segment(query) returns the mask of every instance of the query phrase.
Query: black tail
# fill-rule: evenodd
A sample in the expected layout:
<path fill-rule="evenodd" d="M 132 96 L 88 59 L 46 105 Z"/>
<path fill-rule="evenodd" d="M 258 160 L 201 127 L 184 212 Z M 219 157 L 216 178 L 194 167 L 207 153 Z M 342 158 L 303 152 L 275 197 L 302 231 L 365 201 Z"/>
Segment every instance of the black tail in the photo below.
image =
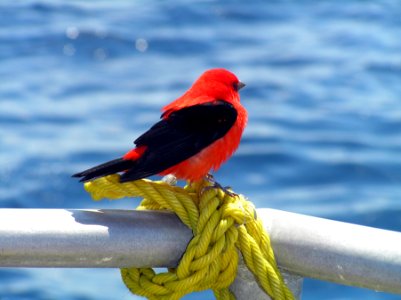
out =
<path fill-rule="evenodd" d="M 95 178 L 112 174 L 124 171 L 132 167 L 135 163 L 135 161 L 129 160 L 124 160 L 123 158 L 119 158 L 114 160 L 113 160 L 100 165 L 94 167 L 79 173 L 72 175 L 72 177 L 81 177 L 80 181 L 82 182 L 90 180 L 94 178 Z"/>

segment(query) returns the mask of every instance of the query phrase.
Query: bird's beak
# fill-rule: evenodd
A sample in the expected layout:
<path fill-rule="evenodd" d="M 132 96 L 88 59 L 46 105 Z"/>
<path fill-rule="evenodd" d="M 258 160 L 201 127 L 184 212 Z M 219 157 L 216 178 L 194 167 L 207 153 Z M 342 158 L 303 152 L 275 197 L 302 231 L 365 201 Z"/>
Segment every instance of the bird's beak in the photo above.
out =
<path fill-rule="evenodd" d="M 240 81 L 238 83 L 238 90 L 239 90 L 246 86 L 246 84 Z"/>

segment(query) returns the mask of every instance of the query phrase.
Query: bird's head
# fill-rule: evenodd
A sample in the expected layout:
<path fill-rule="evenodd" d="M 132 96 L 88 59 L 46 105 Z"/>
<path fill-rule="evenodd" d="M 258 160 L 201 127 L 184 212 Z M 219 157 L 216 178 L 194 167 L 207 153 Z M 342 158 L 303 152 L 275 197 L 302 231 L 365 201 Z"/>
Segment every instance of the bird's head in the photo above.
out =
<path fill-rule="evenodd" d="M 233 104 L 234 105 L 239 104 L 239 99 L 240 99 L 238 91 L 246 85 L 239 81 L 235 74 L 229 71 L 221 68 L 216 69 L 212 69 L 205 71 L 183 95 L 163 108 L 164 112 L 171 112 L 184 107 L 199 104 L 216 100 L 224 100 Z M 166 113 L 162 116 L 167 117 L 169 113 Z"/>
<path fill-rule="evenodd" d="M 195 92 L 199 91 L 202 93 L 214 98 L 229 101 L 235 100 L 239 100 L 238 91 L 246 85 L 240 81 L 235 74 L 225 69 L 221 68 L 217 68 L 215 69 L 211 69 L 204 72 L 193 85 L 190 90 Z"/>

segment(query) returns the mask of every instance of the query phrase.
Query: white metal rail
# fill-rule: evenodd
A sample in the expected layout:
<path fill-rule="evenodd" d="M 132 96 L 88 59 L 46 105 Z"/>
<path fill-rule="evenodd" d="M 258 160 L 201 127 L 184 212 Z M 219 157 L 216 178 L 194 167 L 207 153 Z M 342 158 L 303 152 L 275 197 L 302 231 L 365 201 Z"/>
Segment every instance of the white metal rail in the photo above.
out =
<path fill-rule="evenodd" d="M 171 267 L 176 265 L 191 237 L 191 231 L 171 213 L 149 211 L 98 210 L 29 209 L 0 209 L 0 267 L 107 267 Z M 270 236 L 280 267 L 290 274 L 290 282 L 296 295 L 300 293 L 301 277 L 308 277 L 393 293 L 401 294 L 401 233 L 334 221 L 270 209 L 257 209 L 258 217 L 262 219 Z M 260 299 L 253 288 L 255 284 L 247 274 L 241 271 L 233 289 L 239 299 Z"/>

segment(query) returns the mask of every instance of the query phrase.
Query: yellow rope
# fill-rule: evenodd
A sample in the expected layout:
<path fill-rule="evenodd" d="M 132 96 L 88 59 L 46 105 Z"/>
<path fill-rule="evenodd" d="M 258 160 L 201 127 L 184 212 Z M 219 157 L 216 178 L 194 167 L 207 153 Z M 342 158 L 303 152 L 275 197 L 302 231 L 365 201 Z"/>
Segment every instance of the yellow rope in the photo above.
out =
<path fill-rule="evenodd" d="M 127 268 L 121 269 L 122 279 L 132 293 L 152 299 L 179 299 L 190 292 L 213 289 L 216 299 L 235 299 L 228 288 L 235 279 L 239 257 L 237 248 L 241 251 L 246 265 L 255 276 L 259 284 L 273 300 L 294 299 L 292 293 L 286 286 L 276 264 L 269 237 L 264 230 L 260 219 L 256 218 L 254 206 L 241 195 L 235 196 L 228 195 L 221 189 L 212 187 L 210 182 L 205 181 L 191 184 L 183 188 L 171 186 L 164 182 L 144 179 L 131 182 L 119 183 L 119 175 L 110 175 L 85 183 L 85 188 L 91 195 L 93 199 L 98 200 L 102 198 L 117 199 L 125 197 L 143 197 L 144 199 L 137 209 L 170 210 L 177 214 L 181 221 L 192 229 L 194 237 L 190 242 L 177 268 L 168 270 L 168 272 L 157 274 L 150 268 Z"/>

